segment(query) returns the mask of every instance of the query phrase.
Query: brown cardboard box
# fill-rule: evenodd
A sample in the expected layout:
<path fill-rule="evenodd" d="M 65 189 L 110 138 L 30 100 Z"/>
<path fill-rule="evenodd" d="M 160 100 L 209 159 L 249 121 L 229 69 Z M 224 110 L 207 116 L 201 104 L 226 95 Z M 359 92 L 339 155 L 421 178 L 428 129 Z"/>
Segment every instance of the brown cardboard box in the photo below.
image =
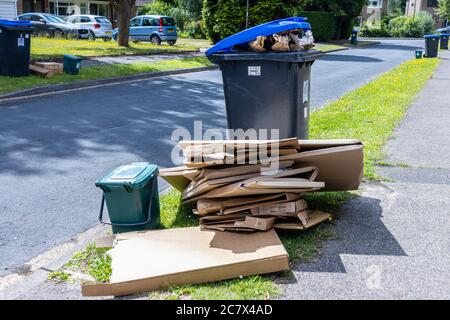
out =
<path fill-rule="evenodd" d="M 116 239 L 116 245 L 109 252 L 112 258 L 112 273 L 110 283 L 100 284 L 86 284 L 82 286 L 82 296 L 118 296 L 160 289 L 173 285 L 194 284 L 236 278 L 244 276 L 276 272 L 289 269 L 288 256 L 276 233 L 273 229 L 265 232 L 239 233 L 224 232 L 209 230 L 202 230 L 196 227 L 117 234 Z"/>
<path fill-rule="evenodd" d="M 52 76 L 53 75 L 63 74 L 63 65 L 62 63 L 50 62 L 35 62 L 34 64 L 39 67 L 50 71 Z"/>
<path fill-rule="evenodd" d="M 291 216 L 296 214 L 307 209 L 307 204 L 304 199 L 300 199 L 300 200 L 288 202 L 274 204 L 264 205 L 257 207 L 253 208 L 252 207 L 250 211 L 252 215 L 256 215 L 260 216 L 269 215 L 281 216 L 286 215 Z"/>

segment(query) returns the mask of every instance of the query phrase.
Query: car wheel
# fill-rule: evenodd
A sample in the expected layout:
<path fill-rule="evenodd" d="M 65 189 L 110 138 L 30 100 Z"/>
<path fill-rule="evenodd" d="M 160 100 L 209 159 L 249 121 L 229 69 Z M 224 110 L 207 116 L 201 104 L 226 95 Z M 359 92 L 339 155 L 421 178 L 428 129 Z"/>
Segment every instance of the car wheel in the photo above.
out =
<path fill-rule="evenodd" d="M 171 46 L 175 45 L 176 41 L 177 40 L 168 40 L 167 42 L 169 46 Z"/>
<path fill-rule="evenodd" d="M 160 45 L 161 43 L 161 38 L 160 40 L 159 36 L 155 35 L 152 35 L 150 39 L 150 42 L 155 45 Z"/>
<path fill-rule="evenodd" d="M 94 33 L 91 31 L 89 31 L 88 36 L 88 40 L 93 41 L 95 41 L 96 38 Z"/>
<path fill-rule="evenodd" d="M 54 33 L 54 38 L 56 39 L 60 39 L 64 38 L 64 32 L 61 30 L 55 30 Z"/>

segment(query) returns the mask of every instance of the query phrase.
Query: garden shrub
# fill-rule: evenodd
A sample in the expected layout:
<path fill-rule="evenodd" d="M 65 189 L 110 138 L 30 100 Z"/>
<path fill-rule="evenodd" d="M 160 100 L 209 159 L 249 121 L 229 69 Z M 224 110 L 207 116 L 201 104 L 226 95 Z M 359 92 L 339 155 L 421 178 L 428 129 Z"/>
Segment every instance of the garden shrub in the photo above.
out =
<path fill-rule="evenodd" d="M 307 17 L 308 21 L 311 25 L 314 37 L 316 41 L 328 41 L 332 39 L 336 36 L 337 30 L 337 22 L 335 17 L 331 14 L 326 12 L 310 11 L 299 11 L 296 15 L 303 17 Z"/>

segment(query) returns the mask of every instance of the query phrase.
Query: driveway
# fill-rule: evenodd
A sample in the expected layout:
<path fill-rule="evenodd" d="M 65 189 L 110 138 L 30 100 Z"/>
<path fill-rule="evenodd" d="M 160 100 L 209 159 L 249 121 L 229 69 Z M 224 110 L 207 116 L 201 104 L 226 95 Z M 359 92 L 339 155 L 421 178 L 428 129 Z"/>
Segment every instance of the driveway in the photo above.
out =
<path fill-rule="evenodd" d="M 93 185 L 96 180 L 118 165 L 134 161 L 149 161 L 164 167 L 171 166 L 170 155 L 173 144 L 170 139 L 173 129 L 183 127 L 193 131 L 193 120 L 203 120 L 203 130 L 210 128 L 223 128 L 226 124 L 221 79 L 219 71 L 210 71 L 73 91 L 7 103 L 0 105 L 0 276 L 11 272 L 31 258 L 69 239 L 75 235 L 96 224 L 101 192 Z M 422 40 L 401 41 L 389 40 L 380 45 L 328 54 L 313 65 L 312 94 L 313 108 L 317 108 L 326 102 L 360 86 L 385 71 L 414 56 L 414 50 L 422 45 Z"/>

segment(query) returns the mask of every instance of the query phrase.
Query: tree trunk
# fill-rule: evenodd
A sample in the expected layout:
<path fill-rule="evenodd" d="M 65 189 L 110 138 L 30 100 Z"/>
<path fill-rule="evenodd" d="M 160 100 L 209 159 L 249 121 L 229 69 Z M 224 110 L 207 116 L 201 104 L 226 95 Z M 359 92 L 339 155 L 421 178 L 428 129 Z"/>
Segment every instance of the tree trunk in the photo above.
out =
<path fill-rule="evenodd" d="M 119 0 L 119 27 L 118 42 L 119 46 L 129 47 L 129 35 L 130 13 L 130 8 L 131 10 L 130 1 L 128 0 Z"/>

